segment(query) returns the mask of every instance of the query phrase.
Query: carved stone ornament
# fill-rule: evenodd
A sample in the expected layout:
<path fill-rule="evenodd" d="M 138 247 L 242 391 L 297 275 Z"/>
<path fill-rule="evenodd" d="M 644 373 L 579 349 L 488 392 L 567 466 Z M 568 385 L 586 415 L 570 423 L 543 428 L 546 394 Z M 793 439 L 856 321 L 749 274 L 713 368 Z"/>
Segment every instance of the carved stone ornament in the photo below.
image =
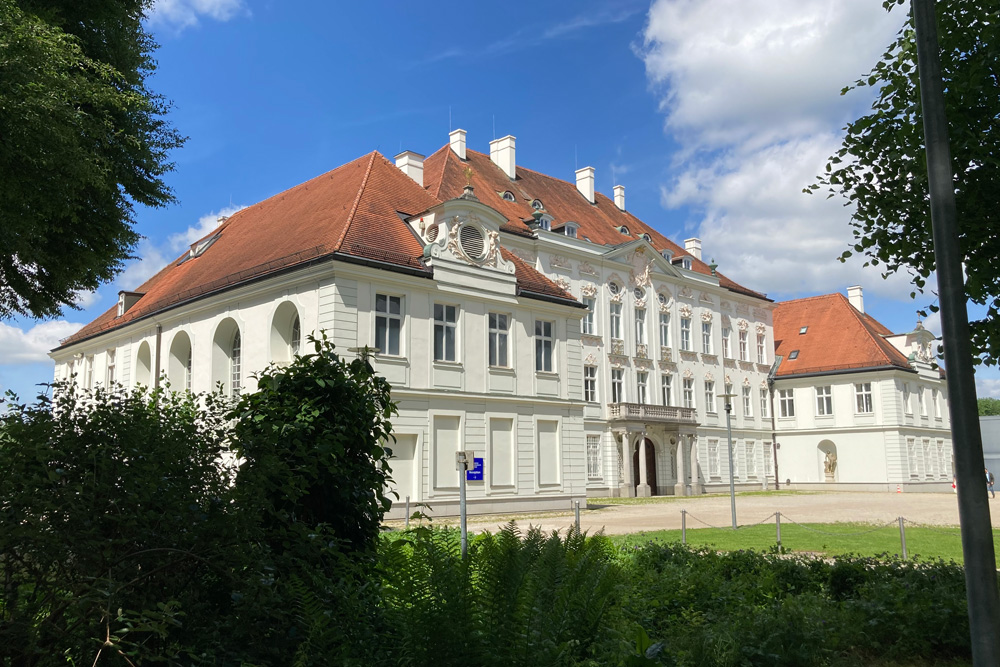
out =
<path fill-rule="evenodd" d="M 672 361 L 672 352 L 671 347 L 661 346 L 661 358 L 663 361 L 670 362 Z"/>
<path fill-rule="evenodd" d="M 514 248 L 510 251 L 516 256 L 530 265 L 534 266 L 537 259 L 535 254 L 527 250 L 519 248 Z"/>
<path fill-rule="evenodd" d="M 932 360 L 932 356 L 930 350 L 931 346 L 930 343 L 921 343 L 918 348 L 916 352 L 916 357 L 918 361 L 926 363 L 930 363 Z"/>
<path fill-rule="evenodd" d="M 756 320 L 763 321 L 767 321 L 768 311 L 758 308 L 753 308 L 753 316 Z"/>
<path fill-rule="evenodd" d="M 749 322 L 741 317 L 737 322 L 737 328 L 742 331 L 748 330 L 749 326 Z"/>
<path fill-rule="evenodd" d="M 710 322 L 713 320 L 714 314 L 712 310 L 703 309 L 701 313 L 701 319 L 705 322 Z"/>
<path fill-rule="evenodd" d="M 620 339 L 612 339 L 611 344 L 611 354 L 616 355 L 624 355 L 624 340 Z"/>
<path fill-rule="evenodd" d="M 630 273 L 630 283 L 634 286 L 651 286 L 651 269 L 652 263 L 646 256 L 644 247 L 639 246 L 629 259 L 632 266 Z"/>
<path fill-rule="evenodd" d="M 648 358 L 648 344 L 636 344 L 636 352 L 635 356 L 638 358 Z"/>
<path fill-rule="evenodd" d="M 693 370 L 692 372 L 691 369 L 686 369 L 683 374 L 683 377 L 687 379 L 692 379 L 694 376 Z"/>
<path fill-rule="evenodd" d="M 585 365 L 591 366 L 596 364 L 596 359 L 593 353 L 591 353 L 586 357 L 585 361 Z"/>
<path fill-rule="evenodd" d="M 680 297 L 689 299 L 693 298 L 693 290 L 688 286 L 684 286 L 679 292 Z"/>
<path fill-rule="evenodd" d="M 691 317 L 692 313 L 692 307 L 687 304 L 682 304 L 679 309 L 679 313 L 681 317 L 686 319 Z"/>
<path fill-rule="evenodd" d="M 637 358 L 633 361 L 636 368 L 648 369 L 652 369 L 653 363 L 651 359 L 645 358 Z"/>
<path fill-rule="evenodd" d="M 725 310 L 729 310 L 733 307 L 732 306 L 730 302 L 726 300 L 724 300 L 720 302 L 720 309 Z"/>
<path fill-rule="evenodd" d="M 594 276 L 598 275 L 597 270 L 592 267 L 588 262 L 583 262 L 578 265 L 578 270 L 581 275 L 587 275 Z"/>
<path fill-rule="evenodd" d="M 674 300 L 671 298 L 664 303 L 660 303 L 660 311 L 663 313 L 669 313 L 674 305 Z"/>
<path fill-rule="evenodd" d="M 706 381 L 710 382 L 714 381 L 714 376 L 711 372 L 707 372 L 704 377 Z"/>
<path fill-rule="evenodd" d="M 610 298 L 611 302 L 617 303 L 621 303 L 625 290 L 624 284 L 621 278 L 615 273 L 610 276 L 607 281 L 606 284 L 611 295 Z M 618 287 L 617 293 L 612 291 L 612 284 Z"/>
<path fill-rule="evenodd" d="M 725 378 L 725 382 L 727 385 L 731 385 L 732 384 L 732 380 L 730 375 L 728 374 L 726 374 L 724 380 Z"/>
<path fill-rule="evenodd" d="M 555 269 L 571 270 L 571 264 L 568 258 L 560 255 L 552 255 L 549 260 L 550 268 Z"/>
<path fill-rule="evenodd" d="M 625 361 L 623 357 L 616 355 L 609 355 L 610 363 L 613 367 L 618 368 L 622 368 Z"/>
<path fill-rule="evenodd" d="M 766 326 L 764 323 L 758 322 L 755 326 L 756 333 L 759 335 L 764 335 L 766 332 Z"/>
<path fill-rule="evenodd" d="M 461 223 L 465 220 L 460 216 L 456 215 L 451 219 L 447 221 L 448 227 L 448 231 L 446 245 L 447 249 L 455 256 L 465 258 L 464 252 L 462 252 L 459 241 L 459 230 Z"/>
<path fill-rule="evenodd" d="M 569 291 L 571 285 L 569 281 L 565 278 L 559 278 L 553 282 L 565 291 Z"/>
<path fill-rule="evenodd" d="M 674 368 L 675 364 L 671 360 L 667 359 L 661 359 L 659 362 L 659 366 L 662 371 L 668 371 Z"/>
<path fill-rule="evenodd" d="M 750 387 L 751 385 L 751 381 L 748 377 L 744 377 L 742 385 L 746 387 Z"/>
<path fill-rule="evenodd" d="M 714 303 L 712 297 L 706 292 L 701 292 L 699 297 L 699 301 L 703 303 L 708 303 L 710 304 Z"/>
<path fill-rule="evenodd" d="M 743 303 L 737 303 L 736 307 L 736 311 L 737 315 L 748 316 L 750 309 L 748 305 Z"/>
<path fill-rule="evenodd" d="M 769 388 L 768 387 L 767 381 L 766 379 L 762 379 L 760 383 L 760 388 L 765 389 Z"/>
<path fill-rule="evenodd" d="M 581 292 L 582 296 L 592 298 L 596 297 L 597 291 L 597 287 L 592 283 L 585 283 L 581 288 Z"/>

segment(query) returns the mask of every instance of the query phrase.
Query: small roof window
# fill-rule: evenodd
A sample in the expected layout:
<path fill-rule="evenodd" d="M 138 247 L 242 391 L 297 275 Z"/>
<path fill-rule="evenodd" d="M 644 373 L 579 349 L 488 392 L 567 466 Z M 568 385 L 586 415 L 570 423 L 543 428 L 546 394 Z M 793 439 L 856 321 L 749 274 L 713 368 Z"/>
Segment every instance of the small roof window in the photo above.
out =
<path fill-rule="evenodd" d="M 690 257 L 683 257 L 681 260 L 681 264 L 684 269 L 691 270 L 693 265 Z"/>
<path fill-rule="evenodd" d="M 630 235 L 630 232 L 627 226 L 623 225 L 618 228 L 619 232 L 624 235 Z"/>
<path fill-rule="evenodd" d="M 578 234 L 578 225 L 574 222 L 568 222 L 563 225 L 562 231 L 567 237 L 577 238 Z"/>
<path fill-rule="evenodd" d="M 799 354 L 799 350 L 794 350 L 790 352 L 789 356 L 789 360 L 793 360 L 797 359 Z"/>
<path fill-rule="evenodd" d="M 515 195 L 510 191 L 505 191 L 502 195 L 502 199 L 509 202 L 516 202 Z"/>
<path fill-rule="evenodd" d="M 650 235 L 647 233 L 643 233 L 641 236 L 642 239 L 646 241 L 651 243 L 652 240 Z"/>
<path fill-rule="evenodd" d="M 532 208 L 535 210 L 542 210 L 544 207 L 540 199 L 534 199 L 531 204 Z"/>
<path fill-rule="evenodd" d="M 634 298 L 637 300 L 642 300 L 645 296 L 645 292 L 642 287 L 636 286 L 633 291 Z"/>
<path fill-rule="evenodd" d="M 799 334 L 802 335 L 807 333 L 808 327 L 809 326 L 802 326 L 799 331 Z"/>

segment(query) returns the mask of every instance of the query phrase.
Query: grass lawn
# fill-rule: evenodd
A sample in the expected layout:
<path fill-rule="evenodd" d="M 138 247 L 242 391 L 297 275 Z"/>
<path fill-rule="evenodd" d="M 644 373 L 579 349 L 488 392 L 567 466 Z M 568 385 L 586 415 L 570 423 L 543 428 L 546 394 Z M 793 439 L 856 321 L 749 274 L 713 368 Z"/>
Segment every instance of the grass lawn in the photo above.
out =
<path fill-rule="evenodd" d="M 782 546 L 789 551 L 831 555 L 853 553 L 865 556 L 874 556 L 880 554 L 902 554 L 898 524 L 894 522 L 887 526 L 852 523 L 821 523 L 797 525 L 783 521 L 781 528 Z M 687 528 L 687 545 L 708 546 L 727 551 L 746 549 L 765 551 L 776 545 L 776 531 L 773 523 L 741 527 L 736 531 L 726 528 Z M 905 530 L 908 554 L 911 559 L 916 556 L 923 560 L 942 558 L 963 563 L 961 541 L 958 527 L 930 527 L 906 525 Z M 681 530 L 665 530 L 609 537 L 612 542 L 621 546 L 640 545 L 650 541 L 665 542 L 681 542 Z M 994 547 L 1000 554 L 1000 542 L 994 534 Z"/>
<path fill-rule="evenodd" d="M 702 499 L 716 497 L 729 497 L 729 492 L 724 493 L 705 494 L 694 497 L 690 496 L 675 496 L 671 495 L 665 496 L 637 497 L 596 497 L 588 498 L 588 508 L 610 505 L 639 505 L 668 504 L 678 502 L 689 502 L 693 499 Z M 809 491 L 761 490 L 763 491 L 741 491 L 737 493 L 739 497 L 790 496 L 795 495 L 818 495 L 823 492 Z"/>

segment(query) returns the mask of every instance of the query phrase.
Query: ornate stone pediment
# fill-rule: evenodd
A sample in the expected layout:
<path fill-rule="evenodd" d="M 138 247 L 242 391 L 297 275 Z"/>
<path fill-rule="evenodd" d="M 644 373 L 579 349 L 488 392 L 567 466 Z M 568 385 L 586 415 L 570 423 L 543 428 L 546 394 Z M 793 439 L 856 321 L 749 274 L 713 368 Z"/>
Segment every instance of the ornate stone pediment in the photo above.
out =
<path fill-rule="evenodd" d="M 682 318 L 690 318 L 692 314 L 693 310 L 691 306 L 687 304 L 682 304 L 678 309 L 680 314 Z"/>
<path fill-rule="evenodd" d="M 692 289 L 688 286 L 683 286 L 679 292 L 680 297 L 688 299 L 692 299 L 694 295 Z"/>
<path fill-rule="evenodd" d="M 569 271 L 571 268 L 571 264 L 569 259 L 560 255 L 554 255 L 550 257 L 549 262 L 550 269 L 557 269 Z"/>
<path fill-rule="evenodd" d="M 443 217 L 437 225 L 438 229 L 444 228 L 444 235 L 436 233 L 434 242 L 428 244 L 424 251 L 426 257 L 435 258 L 448 256 L 475 266 L 490 267 L 511 275 L 515 272 L 514 264 L 502 258 L 499 232 L 489 224 L 480 219 L 474 212 L 467 215 L 459 214 Z"/>
<path fill-rule="evenodd" d="M 651 286 L 651 270 L 652 262 L 646 255 L 644 247 L 640 246 L 631 256 L 629 260 L 632 266 L 629 277 L 631 286 Z"/>
<path fill-rule="evenodd" d="M 694 375 L 693 371 L 690 369 L 686 369 L 683 373 L 683 377 L 687 379 L 691 379 L 695 376 Z"/>
<path fill-rule="evenodd" d="M 561 277 L 553 281 L 558 286 L 565 291 L 569 291 L 571 286 L 569 281 L 565 278 Z"/>
<path fill-rule="evenodd" d="M 713 373 L 709 372 L 707 372 L 704 377 L 705 380 L 710 382 L 714 381 L 714 377 Z"/>
<path fill-rule="evenodd" d="M 766 326 L 764 323 L 758 322 L 755 326 L 756 333 L 759 335 L 764 335 L 766 332 Z"/>
<path fill-rule="evenodd" d="M 704 303 L 712 304 L 715 302 L 710 295 L 706 292 L 701 292 L 699 296 L 699 302 Z"/>
<path fill-rule="evenodd" d="M 582 296 L 592 298 L 596 297 L 597 291 L 597 287 L 592 283 L 585 283 L 581 288 L 581 292 Z"/>
<path fill-rule="evenodd" d="M 701 319 L 705 322 L 710 322 L 713 320 L 714 314 L 712 310 L 703 309 L 701 313 Z"/>
<path fill-rule="evenodd" d="M 746 319 L 740 318 L 737 322 L 737 328 L 742 331 L 747 331 L 749 328 L 749 323 Z"/>

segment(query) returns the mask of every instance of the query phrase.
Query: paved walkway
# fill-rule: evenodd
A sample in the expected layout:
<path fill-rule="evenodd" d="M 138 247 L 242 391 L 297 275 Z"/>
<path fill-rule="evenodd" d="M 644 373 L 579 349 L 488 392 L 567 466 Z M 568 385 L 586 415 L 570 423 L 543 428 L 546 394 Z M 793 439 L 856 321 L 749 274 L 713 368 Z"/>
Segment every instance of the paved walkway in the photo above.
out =
<path fill-rule="evenodd" d="M 914 523 L 953 526 L 959 525 L 957 497 L 954 493 L 913 493 L 791 492 L 762 495 L 736 495 L 738 525 L 756 524 L 779 510 L 784 518 L 798 522 L 857 522 L 880 523 L 892 521 L 901 516 Z M 720 527 L 728 527 L 731 523 L 729 495 L 707 496 L 657 499 L 649 504 L 623 505 L 592 505 L 589 509 L 581 510 L 581 527 L 591 533 L 603 528 L 606 534 L 621 534 L 666 529 L 680 529 L 681 509 L 689 511 L 688 528 L 704 527 L 699 521 Z M 573 524 L 573 512 L 514 516 L 470 517 L 469 528 L 474 531 L 493 530 L 515 518 L 520 526 L 535 525 L 547 530 L 566 529 Z M 993 527 L 1000 527 L 1000 504 L 1000 500 L 990 502 Z M 436 524 L 454 525 L 455 519 L 435 519 Z"/>

